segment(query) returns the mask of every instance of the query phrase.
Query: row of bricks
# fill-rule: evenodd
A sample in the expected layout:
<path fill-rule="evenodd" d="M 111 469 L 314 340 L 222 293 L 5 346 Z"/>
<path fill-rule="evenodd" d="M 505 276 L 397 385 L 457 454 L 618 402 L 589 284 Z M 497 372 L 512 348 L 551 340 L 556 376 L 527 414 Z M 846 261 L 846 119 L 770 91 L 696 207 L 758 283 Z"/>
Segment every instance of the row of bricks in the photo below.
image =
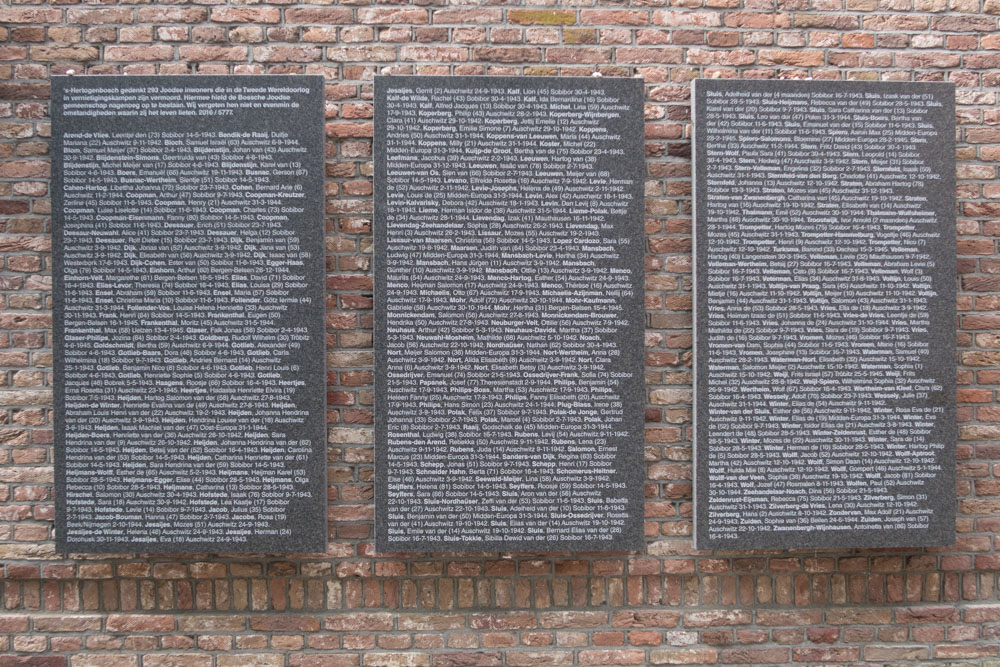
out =
<path fill-rule="evenodd" d="M 709 648 L 634 649 L 528 650 L 459 652 L 389 652 L 284 654 L 267 652 L 210 654 L 172 653 L 128 654 L 114 653 L 76 653 L 70 657 L 52 655 L 44 657 L 16 656 L 0 657 L 0 667 L 138 667 L 141 658 L 143 667 L 498 667 L 522 667 L 576 665 L 622 665 L 733 664 L 741 665 L 846 663 L 861 660 L 875 664 L 926 664 L 926 660 L 982 659 L 996 657 L 999 651 L 994 643 L 976 645 L 940 644 L 932 647 L 924 646 L 807 647 L 803 648 L 774 647 L 717 649 Z M 298 649 L 282 646 L 287 652 Z"/>
<path fill-rule="evenodd" d="M 0 580 L 44 579 L 53 580 L 129 578 L 182 579 L 223 579 L 229 577 L 329 577 L 399 577 L 403 576 L 426 577 L 596 576 L 676 574 L 805 574 L 932 572 L 940 570 L 1000 570 L 1000 556 L 982 553 L 974 564 L 972 555 L 950 553 L 956 550 L 989 552 L 993 541 L 989 535 L 978 537 L 962 536 L 955 547 L 926 547 L 922 551 L 940 552 L 903 555 L 885 554 L 883 549 L 871 549 L 872 555 L 796 556 L 766 555 L 723 557 L 711 555 L 695 558 L 676 557 L 666 561 L 657 558 L 621 555 L 612 558 L 601 552 L 592 558 L 539 557 L 535 555 L 497 560 L 487 558 L 454 560 L 447 556 L 431 559 L 409 556 L 403 559 L 393 554 L 379 554 L 375 560 L 349 560 L 359 555 L 370 558 L 376 556 L 371 544 L 336 543 L 329 546 L 326 558 L 342 559 L 335 564 L 325 559 L 247 561 L 239 554 L 208 561 L 193 557 L 181 560 L 173 556 L 159 562 L 135 561 L 28 564 L 8 563 L 0 569 Z"/>
<path fill-rule="evenodd" d="M 813 49 L 713 49 L 697 48 L 562 46 L 433 46 L 337 47 L 305 46 L 298 44 L 272 44 L 264 46 L 222 45 L 181 45 L 157 43 L 132 46 L 116 44 L 102 47 L 86 46 L 39 46 L 26 50 L 22 47 L 1 47 L 0 58 L 10 60 L 48 61 L 62 63 L 87 63 L 100 60 L 109 63 L 140 63 L 184 61 L 182 74 L 192 63 L 318 63 L 324 60 L 334 63 L 376 62 L 380 63 L 407 62 L 419 63 L 432 62 L 459 63 L 474 61 L 484 63 L 539 63 L 553 65 L 590 65 L 615 64 L 623 75 L 629 76 L 627 65 L 664 64 L 712 66 L 820 68 L 827 66 L 837 68 L 896 69 L 908 80 L 914 69 L 940 69 L 995 70 L 1000 64 L 1000 53 L 879 51 L 865 50 L 860 52 Z M 479 67 L 469 70 L 455 70 L 456 74 L 483 73 Z M 96 68 L 86 70 L 90 74 L 109 73 Z M 840 78 L 835 71 L 822 78 Z M 1000 48 L 999 40 L 990 47 Z"/>
<path fill-rule="evenodd" d="M 509 579 L 456 578 L 446 577 L 422 579 L 291 579 L 278 576 L 270 579 L 168 580 L 36 581 L 8 581 L 3 583 L 3 606 L 7 609 L 58 610 L 223 610 L 370 609 L 547 609 L 629 604 L 673 607 L 697 605 L 732 607 L 745 605 L 806 607 L 817 605 L 847 605 L 995 601 L 999 597 L 996 571 L 956 573 L 859 574 L 752 576 L 693 576 L 572 577 Z"/>
<path fill-rule="evenodd" d="M 953 623 L 955 628 L 1000 621 L 1000 604 L 968 604 L 963 606 L 939 605 L 897 607 L 755 610 L 695 609 L 680 611 L 653 609 L 615 609 L 609 610 L 470 613 L 438 612 L 402 612 L 388 611 L 317 614 L 193 614 L 173 615 L 160 613 L 124 614 L 0 614 L 0 634 L 32 632 L 47 633 L 102 631 L 110 633 L 239 632 L 248 630 L 274 632 L 315 632 L 321 630 L 340 632 L 415 632 L 463 630 L 509 630 L 524 631 L 573 629 L 591 632 L 643 628 L 685 628 L 699 631 L 750 626 L 774 628 L 829 626 L 838 627 L 908 625 L 913 626 L 943 627 Z M 907 640 L 908 633 L 892 634 L 894 641 Z"/>
<path fill-rule="evenodd" d="M 868 49 L 940 49 L 964 51 L 997 49 L 1000 42 L 995 35 L 963 34 L 945 34 L 930 31 L 913 33 L 841 32 L 811 28 L 807 29 L 764 25 L 771 22 L 768 15 L 760 14 L 765 21 L 746 22 L 737 28 L 655 28 L 609 27 L 519 28 L 506 26 L 446 27 L 421 27 L 403 26 L 381 27 L 316 25 L 295 30 L 285 27 L 199 25 L 193 28 L 183 25 L 95 26 L 86 28 L 70 26 L 23 26 L 11 28 L 8 34 L 0 33 L 0 42 L 6 38 L 16 45 L 28 45 L 33 59 L 44 62 L 63 61 L 88 61 L 96 49 L 86 48 L 95 44 L 171 42 L 205 44 L 257 44 L 265 42 L 304 42 L 308 44 L 399 44 L 413 42 L 420 44 L 495 44 L 648 46 L 657 45 L 726 47 L 763 46 Z M 4 61 L 23 59 L 27 49 L 23 46 L 1 47 Z M 368 55 L 353 60 L 381 60 L 379 56 Z M 363 54 L 374 54 L 385 47 L 375 46 L 373 51 L 357 51 Z M 353 48 L 348 45 L 341 60 L 352 60 L 346 56 Z M 29 46 L 47 42 L 59 44 L 43 47 Z"/>
<path fill-rule="evenodd" d="M 742 28 L 773 28 L 790 27 L 847 30 L 973 32 L 980 33 L 998 31 L 997 0 L 987 0 L 982 10 L 976 0 L 918 0 L 915 12 L 896 11 L 865 14 L 879 9 L 877 0 L 854 0 L 854 6 L 845 10 L 839 0 L 821 0 L 811 3 L 813 11 L 774 11 L 769 4 L 766 11 L 727 11 L 740 5 L 739 0 L 708 0 L 715 6 L 707 11 L 692 8 L 570 9 L 377 7 L 281 7 L 277 6 L 192 8 L 130 7 L 13 7 L 0 9 L 0 24 L 77 24 L 88 25 L 146 23 L 239 23 L 299 25 L 404 25 L 453 24 L 541 26 L 603 25 L 620 26 L 724 26 Z M 925 12 L 943 11 L 951 10 L 948 16 L 927 16 Z M 790 10 L 805 10 L 805 3 L 799 3 Z"/>
<path fill-rule="evenodd" d="M 598 65 L 594 66 L 447 64 L 352 65 L 341 63 L 289 63 L 277 65 L 260 63 L 228 64 L 169 62 L 126 64 L 96 64 L 87 66 L 87 73 L 95 75 L 115 74 L 136 75 L 177 74 L 320 74 L 349 87 L 368 82 L 377 74 L 535 76 L 540 75 L 589 76 L 595 71 L 608 76 L 624 77 L 637 76 L 656 86 L 649 94 L 649 101 L 669 104 L 667 116 L 673 120 L 689 120 L 689 82 L 700 76 L 708 78 L 802 79 L 811 78 L 819 80 L 951 81 L 961 86 L 955 94 L 958 104 L 988 107 L 996 97 L 995 91 L 980 89 L 997 87 L 1000 77 L 997 71 L 914 71 L 907 69 L 808 69 L 761 67 L 740 70 L 711 64 L 712 58 L 724 58 L 728 52 L 735 58 L 743 57 L 741 50 L 717 51 L 696 50 L 695 55 L 700 59 L 707 59 L 703 66 L 686 67 Z M 3 82 L 11 78 L 0 76 L 0 99 L 17 102 L 23 100 L 46 100 L 49 96 L 49 84 L 36 81 Z M 69 64 L 54 64 L 48 69 L 53 76 L 79 71 L 79 67 Z M 17 66 L 34 70 L 44 66 L 25 64 Z M 0 74 L 11 68 L 0 64 Z M 647 157 L 661 157 L 665 155 L 650 154 L 647 149 Z"/>

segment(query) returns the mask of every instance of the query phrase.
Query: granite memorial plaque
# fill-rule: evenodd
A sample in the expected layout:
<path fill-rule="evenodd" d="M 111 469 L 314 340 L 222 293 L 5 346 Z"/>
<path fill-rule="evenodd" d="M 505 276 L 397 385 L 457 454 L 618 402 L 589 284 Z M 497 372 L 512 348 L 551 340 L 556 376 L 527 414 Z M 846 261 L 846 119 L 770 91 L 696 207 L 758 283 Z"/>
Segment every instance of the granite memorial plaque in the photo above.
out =
<path fill-rule="evenodd" d="M 326 543 L 324 304 L 323 79 L 319 76 L 97 76 L 53 78 L 54 329 L 57 549 L 62 552 L 324 552 Z"/>
<path fill-rule="evenodd" d="M 955 230 L 954 85 L 942 83 L 699 80 L 695 82 L 696 340 L 696 547 L 737 549 L 919 546 L 953 544 L 955 527 Z"/>
<path fill-rule="evenodd" d="M 375 78 L 376 467 L 376 544 L 379 551 L 635 549 L 642 545 L 643 485 L 643 82 L 605 78 L 393 77 Z"/>

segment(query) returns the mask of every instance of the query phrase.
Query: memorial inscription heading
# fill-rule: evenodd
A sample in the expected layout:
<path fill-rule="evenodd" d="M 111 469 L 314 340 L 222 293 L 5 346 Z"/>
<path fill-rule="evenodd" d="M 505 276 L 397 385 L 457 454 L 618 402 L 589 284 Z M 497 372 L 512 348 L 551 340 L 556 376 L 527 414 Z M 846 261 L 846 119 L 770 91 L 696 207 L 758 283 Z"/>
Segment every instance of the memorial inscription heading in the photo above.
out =
<path fill-rule="evenodd" d="M 695 82 L 696 340 L 696 547 L 732 549 L 917 546 L 952 544 L 955 530 L 955 224 L 954 85 L 942 83 L 699 80 Z"/>
<path fill-rule="evenodd" d="M 253 552 L 326 551 L 326 460 L 324 356 L 323 81 L 319 76 L 53 77 L 54 330 L 57 547 L 59 551 Z"/>
<path fill-rule="evenodd" d="M 633 549 L 642 545 L 643 477 L 643 82 L 608 78 L 412 77 L 376 77 L 375 89 L 376 463 L 376 544 L 379 551 Z"/>

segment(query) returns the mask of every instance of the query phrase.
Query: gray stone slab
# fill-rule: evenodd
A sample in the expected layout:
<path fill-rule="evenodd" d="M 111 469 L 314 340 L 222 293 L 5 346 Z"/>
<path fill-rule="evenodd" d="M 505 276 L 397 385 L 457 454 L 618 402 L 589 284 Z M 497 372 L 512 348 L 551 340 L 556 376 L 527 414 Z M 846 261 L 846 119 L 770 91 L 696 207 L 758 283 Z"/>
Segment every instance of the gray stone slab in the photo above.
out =
<path fill-rule="evenodd" d="M 376 544 L 379 551 L 624 550 L 641 548 L 643 538 L 643 82 L 601 78 L 424 77 L 377 77 L 375 83 L 376 469 Z"/>
<path fill-rule="evenodd" d="M 61 552 L 324 552 L 326 543 L 326 480 L 324 296 L 323 79 L 318 76 L 103 76 L 99 77 L 53 77 L 53 239 L 57 549 Z"/>
<path fill-rule="evenodd" d="M 955 532 L 955 228 L 954 85 L 942 83 L 698 80 L 694 88 L 696 235 L 696 547 L 736 549 L 921 546 L 952 544 Z"/>

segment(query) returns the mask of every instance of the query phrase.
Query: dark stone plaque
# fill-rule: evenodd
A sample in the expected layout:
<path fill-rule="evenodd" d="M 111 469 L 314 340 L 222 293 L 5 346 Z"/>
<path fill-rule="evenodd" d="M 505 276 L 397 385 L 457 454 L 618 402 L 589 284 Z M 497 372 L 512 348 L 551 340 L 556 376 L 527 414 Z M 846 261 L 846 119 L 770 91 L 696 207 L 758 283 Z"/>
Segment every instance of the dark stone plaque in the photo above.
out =
<path fill-rule="evenodd" d="M 954 85 L 939 83 L 699 80 L 695 82 L 696 262 L 696 544 L 698 548 L 796 548 L 919 546 L 953 544 L 955 527 L 955 228 Z"/>
<path fill-rule="evenodd" d="M 641 81 L 593 78 L 427 77 L 376 77 L 375 183 L 376 371 L 376 544 L 379 551 L 635 549 L 642 545 L 643 477 L 643 98 Z"/>
<path fill-rule="evenodd" d="M 102 76 L 53 79 L 54 312 L 57 542 L 58 551 L 255 552 L 326 551 L 324 320 L 323 79 L 318 76 Z"/>

